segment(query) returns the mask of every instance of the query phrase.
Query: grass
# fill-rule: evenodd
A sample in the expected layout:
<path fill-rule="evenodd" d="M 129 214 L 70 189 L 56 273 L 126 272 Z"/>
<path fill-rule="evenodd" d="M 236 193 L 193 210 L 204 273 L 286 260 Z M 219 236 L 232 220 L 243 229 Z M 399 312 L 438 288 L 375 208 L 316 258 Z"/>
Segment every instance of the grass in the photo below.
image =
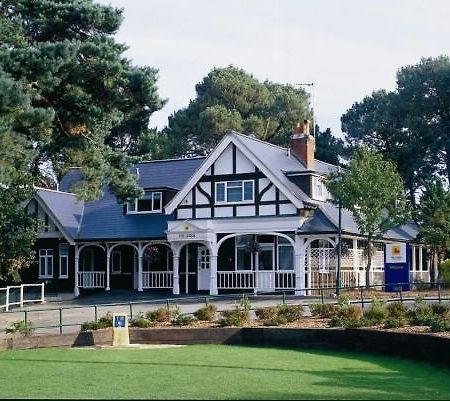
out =
<path fill-rule="evenodd" d="M 450 370 L 430 364 L 394 358 L 353 353 L 274 348 L 213 345 L 200 345 L 177 348 L 117 350 L 105 349 L 64 349 L 60 348 L 10 351 L 0 352 L 0 398 L 15 398 L 152 399 L 448 399 L 450 392 Z"/>

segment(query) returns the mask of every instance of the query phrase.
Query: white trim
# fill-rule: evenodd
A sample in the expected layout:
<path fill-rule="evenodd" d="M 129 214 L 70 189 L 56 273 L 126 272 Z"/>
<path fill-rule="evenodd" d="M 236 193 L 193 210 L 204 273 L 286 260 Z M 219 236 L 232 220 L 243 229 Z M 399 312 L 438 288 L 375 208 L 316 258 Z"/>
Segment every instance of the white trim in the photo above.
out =
<path fill-rule="evenodd" d="M 166 206 L 165 209 L 166 214 L 172 214 L 178 205 L 179 205 L 201 178 L 224 151 L 230 143 L 233 143 L 274 185 L 279 188 L 284 195 L 298 208 L 303 208 L 303 202 L 296 198 L 288 188 L 271 172 L 270 168 L 265 165 L 239 138 L 239 134 L 231 132 L 226 135 L 202 164 L 195 173 L 184 186 Z"/>

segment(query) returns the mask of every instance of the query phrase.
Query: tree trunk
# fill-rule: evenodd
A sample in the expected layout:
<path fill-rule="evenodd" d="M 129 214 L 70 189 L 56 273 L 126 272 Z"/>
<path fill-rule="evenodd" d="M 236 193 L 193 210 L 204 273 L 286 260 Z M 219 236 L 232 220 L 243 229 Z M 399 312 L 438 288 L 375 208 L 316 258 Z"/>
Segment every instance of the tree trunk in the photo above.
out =
<path fill-rule="evenodd" d="M 370 237 L 369 236 L 367 243 L 366 250 L 367 248 L 367 257 L 366 276 L 366 289 L 369 289 L 371 284 L 370 279 L 370 272 L 372 261 L 372 241 Z"/>

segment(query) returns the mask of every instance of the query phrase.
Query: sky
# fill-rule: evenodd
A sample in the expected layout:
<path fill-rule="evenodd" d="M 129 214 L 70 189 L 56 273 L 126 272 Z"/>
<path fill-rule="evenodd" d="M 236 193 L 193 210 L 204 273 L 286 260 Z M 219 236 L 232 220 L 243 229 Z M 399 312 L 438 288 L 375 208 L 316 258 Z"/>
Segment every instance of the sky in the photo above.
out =
<path fill-rule="evenodd" d="M 293 85 L 310 83 L 314 86 L 302 86 L 311 94 L 316 120 L 322 130 L 329 127 L 336 136 L 342 136 L 340 117 L 356 102 L 378 89 L 395 90 L 396 71 L 403 66 L 419 63 L 421 57 L 436 57 L 440 55 L 450 55 L 450 1 L 445 0 L 175 0 L 94 0 L 98 3 L 107 4 L 124 9 L 124 21 L 116 37 L 119 42 L 126 43 L 129 48 L 125 55 L 136 65 L 149 65 L 159 70 L 157 83 L 160 96 L 168 100 L 163 109 L 153 114 L 149 126 L 161 129 L 168 124 L 168 118 L 174 111 L 188 106 L 189 100 L 195 98 L 195 87 L 213 68 L 233 65 L 243 69 L 258 79 Z"/>

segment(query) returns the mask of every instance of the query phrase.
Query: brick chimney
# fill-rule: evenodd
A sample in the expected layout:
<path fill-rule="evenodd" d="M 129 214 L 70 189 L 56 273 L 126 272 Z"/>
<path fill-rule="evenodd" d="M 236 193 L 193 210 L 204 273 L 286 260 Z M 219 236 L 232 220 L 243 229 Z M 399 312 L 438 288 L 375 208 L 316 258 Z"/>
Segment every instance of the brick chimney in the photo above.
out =
<path fill-rule="evenodd" d="M 304 120 L 303 123 L 298 123 L 294 130 L 293 134 L 291 138 L 291 145 L 292 151 L 305 165 L 308 170 L 314 170 L 315 164 L 314 160 L 315 146 L 315 141 L 314 136 L 310 135 L 309 128 L 310 123 L 308 120 Z"/>

